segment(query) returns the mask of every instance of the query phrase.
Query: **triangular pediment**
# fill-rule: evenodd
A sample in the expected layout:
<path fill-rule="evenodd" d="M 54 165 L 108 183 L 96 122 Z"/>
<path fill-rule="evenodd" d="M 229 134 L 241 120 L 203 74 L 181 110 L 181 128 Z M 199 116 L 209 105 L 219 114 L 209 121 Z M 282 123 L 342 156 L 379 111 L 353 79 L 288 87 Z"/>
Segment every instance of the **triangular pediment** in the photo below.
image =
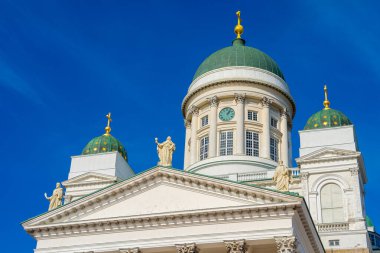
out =
<path fill-rule="evenodd" d="M 69 224 L 109 220 L 130 219 L 136 218 L 143 219 L 149 217 L 174 216 L 178 214 L 222 210 L 244 207 L 264 207 L 280 205 L 292 203 L 300 203 L 302 198 L 275 191 L 237 183 L 162 167 L 156 167 L 132 178 L 115 184 L 30 220 L 23 224 L 25 228 L 30 227 L 47 226 L 57 224 Z"/>
<path fill-rule="evenodd" d="M 100 173 L 92 172 L 88 172 L 69 179 L 61 183 L 65 186 L 65 187 L 80 184 L 88 184 L 101 183 L 116 182 L 118 178 L 114 176 L 106 175 Z"/>
<path fill-rule="evenodd" d="M 298 164 L 302 163 L 315 162 L 326 160 L 333 160 L 349 158 L 353 158 L 360 157 L 360 152 L 348 150 L 338 149 L 334 148 L 330 148 L 326 147 L 328 148 L 323 148 L 303 156 L 297 159 L 296 160 Z"/>

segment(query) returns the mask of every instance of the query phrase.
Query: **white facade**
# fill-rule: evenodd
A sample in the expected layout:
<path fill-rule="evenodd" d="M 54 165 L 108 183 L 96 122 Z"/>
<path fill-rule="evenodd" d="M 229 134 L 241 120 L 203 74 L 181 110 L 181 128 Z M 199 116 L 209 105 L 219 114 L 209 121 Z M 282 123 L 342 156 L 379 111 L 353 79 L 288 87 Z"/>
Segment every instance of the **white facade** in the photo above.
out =
<path fill-rule="evenodd" d="M 77 253 L 81 252 L 112 253 L 118 252 L 131 253 L 198 253 L 295 253 L 350 252 L 372 252 L 365 221 L 364 186 L 367 180 L 363 159 L 358 147 L 354 127 L 351 125 L 300 131 L 300 157 L 296 159 L 298 167 L 291 169 L 293 177 L 288 192 L 277 192 L 272 177 L 280 160 L 287 166 L 292 165 L 291 140 L 292 120 L 295 114 L 295 104 L 285 81 L 271 72 L 254 67 L 232 66 L 209 71 L 195 79 L 191 84 L 181 106 L 185 121 L 185 144 L 184 171 L 163 167 L 157 167 L 136 175 L 118 151 L 78 156 L 73 156 L 68 179 L 62 183 L 66 188 L 65 205 L 26 221 L 22 224 L 25 230 L 37 240 L 36 253 Z"/>

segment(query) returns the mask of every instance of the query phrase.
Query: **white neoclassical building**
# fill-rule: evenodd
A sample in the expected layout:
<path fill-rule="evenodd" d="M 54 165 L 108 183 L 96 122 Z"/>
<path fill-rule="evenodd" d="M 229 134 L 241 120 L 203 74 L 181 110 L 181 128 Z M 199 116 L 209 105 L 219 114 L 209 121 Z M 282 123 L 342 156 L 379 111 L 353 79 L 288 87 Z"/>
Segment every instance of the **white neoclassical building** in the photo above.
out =
<path fill-rule="evenodd" d="M 78 253 L 82 252 L 107 253 L 123 252 L 134 253 L 221 253 L 270 253 L 372 252 L 371 242 L 368 235 L 364 202 L 364 185 L 367 181 L 365 168 L 352 122 L 341 112 L 331 108 L 325 87 L 324 108 L 311 116 L 303 129 L 299 131 L 300 139 L 300 157 L 296 158 L 297 168 L 291 168 L 293 158 L 291 136 L 296 106 L 282 72 L 274 60 L 266 54 L 255 48 L 249 47 L 241 37 L 243 30 L 238 12 L 238 24 L 235 28 L 236 38 L 230 46 L 215 52 L 203 61 L 196 72 L 182 104 L 186 132 L 184 166 L 183 171 L 159 165 L 136 175 L 128 164 L 127 153 L 121 142 L 110 134 L 110 126 L 106 126 L 106 133 L 91 140 L 79 156 L 73 156 L 68 179 L 61 184 L 65 187 L 64 205 L 23 222 L 23 228 L 37 240 L 36 253 Z M 291 176 L 289 191 L 278 191 L 272 178 L 280 161 L 289 168 Z M 371 233 L 376 234 L 372 226 Z"/>

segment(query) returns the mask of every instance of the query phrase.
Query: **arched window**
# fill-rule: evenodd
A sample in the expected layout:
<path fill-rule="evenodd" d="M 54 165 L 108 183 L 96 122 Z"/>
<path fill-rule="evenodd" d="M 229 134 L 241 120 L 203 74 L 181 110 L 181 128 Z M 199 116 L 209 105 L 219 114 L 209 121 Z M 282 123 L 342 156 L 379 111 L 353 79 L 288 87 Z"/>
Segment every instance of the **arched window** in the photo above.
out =
<path fill-rule="evenodd" d="M 344 221 L 343 202 L 343 196 L 341 188 L 336 184 L 332 183 L 331 183 L 324 185 L 321 191 L 321 202 L 322 222 L 325 223 L 329 223 L 342 222 Z"/>

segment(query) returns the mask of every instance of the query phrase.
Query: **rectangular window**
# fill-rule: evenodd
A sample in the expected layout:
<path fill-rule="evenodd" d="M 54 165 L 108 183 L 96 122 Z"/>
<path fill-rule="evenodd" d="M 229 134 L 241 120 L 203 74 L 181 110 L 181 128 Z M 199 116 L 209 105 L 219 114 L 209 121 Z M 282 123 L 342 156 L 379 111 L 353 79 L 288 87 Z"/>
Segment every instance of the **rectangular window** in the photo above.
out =
<path fill-rule="evenodd" d="M 270 138 L 270 158 L 275 161 L 277 162 L 278 160 L 278 140 L 274 138 Z"/>
<path fill-rule="evenodd" d="M 258 157 L 259 155 L 259 134 L 255 132 L 251 131 L 246 131 L 246 155 L 250 156 L 254 156 Z"/>
<path fill-rule="evenodd" d="M 258 115 L 256 111 L 248 111 L 248 120 L 253 121 L 258 121 Z"/>
<path fill-rule="evenodd" d="M 208 125 L 208 115 L 207 115 L 201 118 L 201 127 L 203 127 L 207 125 Z"/>
<path fill-rule="evenodd" d="M 231 131 L 224 131 L 220 132 L 220 148 L 219 152 L 221 156 L 228 155 L 232 155 L 233 153 L 233 132 Z"/>
<path fill-rule="evenodd" d="M 200 160 L 203 160 L 207 158 L 208 156 L 209 137 L 208 136 L 204 136 L 206 137 L 201 138 L 200 143 Z"/>
<path fill-rule="evenodd" d="M 271 118 L 271 126 L 275 128 L 278 128 L 278 120 L 274 118 Z"/>
<path fill-rule="evenodd" d="M 339 246 L 340 245 L 340 241 L 338 240 L 329 240 L 329 246 Z"/>

